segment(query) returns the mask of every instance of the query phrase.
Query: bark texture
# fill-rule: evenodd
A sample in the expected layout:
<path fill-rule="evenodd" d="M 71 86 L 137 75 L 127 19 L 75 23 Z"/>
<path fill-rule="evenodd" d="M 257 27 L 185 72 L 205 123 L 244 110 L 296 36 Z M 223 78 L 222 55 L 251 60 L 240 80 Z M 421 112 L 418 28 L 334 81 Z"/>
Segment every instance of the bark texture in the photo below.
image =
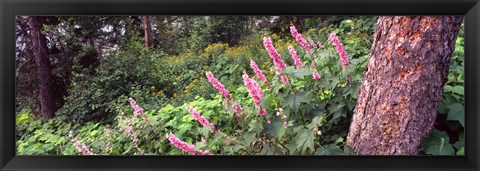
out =
<path fill-rule="evenodd" d="M 430 133 L 436 118 L 438 106 L 442 100 L 443 87 L 447 79 L 451 55 L 454 49 L 456 38 L 463 18 L 459 16 L 423 16 L 419 17 L 407 16 L 379 17 L 374 35 L 374 42 L 363 78 L 357 103 L 347 139 L 347 145 L 351 146 L 356 154 L 365 155 L 385 155 L 418 154 L 418 147 L 422 140 Z"/>
<path fill-rule="evenodd" d="M 41 17 L 31 16 L 28 19 L 28 24 L 30 28 L 30 32 L 31 36 L 36 65 L 37 65 L 37 75 L 39 86 L 39 95 L 41 111 L 44 119 L 49 119 L 53 118 L 57 109 L 58 109 L 56 104 L 57 98 L 54 87 L 53 75 L 52 77 L 51 72 L 51 65 L 49 59 L 46 37 L 41 32 L 43 25 L 41 21 Z"/>
<path fill-rule="evenodd" d="M 146 48 L 151 48 L 153 45 L 153 37 L 151 31 L 151 25 L 149 16 L 143 16 L 144 33 L 144 37 Z"/>

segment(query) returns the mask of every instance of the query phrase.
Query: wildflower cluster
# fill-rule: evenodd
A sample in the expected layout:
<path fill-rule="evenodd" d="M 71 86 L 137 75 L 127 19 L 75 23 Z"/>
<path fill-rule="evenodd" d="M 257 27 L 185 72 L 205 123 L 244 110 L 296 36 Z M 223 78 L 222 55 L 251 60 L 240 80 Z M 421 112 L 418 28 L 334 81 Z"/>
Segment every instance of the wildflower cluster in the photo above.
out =
<path fill-rule="evenodd" d="M 69 135 L 69 137 L 74 144 L 77 150 L 83 154 L 81 155 L 94 155 L 88 147 L 83 143 L 74 137 L 72 132 L 70 130 Z"/>
<path fill-rule="evenodd" d="M 244 74 L 242 77 L 243 77 L 245 85 L 248 91 L 254 102 L 254 105 L 258 107 L 261 107 L 260 102 L 264 92 L 263 91 L 255 80 L 251 79 L 245 72 Z M 258 111 L 258 113 L 260 116 L 264 116 L 268 114 L 267 113 L 264 108 L 260 108 Z"/>
<path fill-rule="evenodd" d="M 189 107 L 188 110 L 189 113 L 193 116 L 195 120 L 199 122 L 203 127 L 212 127 L 211 132 L 213 132 L 215 128 L 213 123 L 210 123 L 205 117 L 200 115 L 198 111 L 196 111 L 193 107 Z"/>
<path fill-rule="evenodd" d="M 174 134 L 170 133 L 169 133 L 165 135 L 167 136 L 166 137 L 173 146 L 187 153 L 194 155 L 211 155 L 211 152 L 207 150 L 202 150 L 196 151 L 195 149 L 195 145 L 192 145 L 178 139 Z"/>
<path fill-rule="evenodd" d="M 299 32 L 298 34 L 297 28 L 296 30 L 295 26 L 291 26 L 290 29 L 290 31 L 292 35 L 300 45 L 304 48 L 306 52 L 310 51 L 311 47 L 310 46 L 305 40 Z"/>
<path fill-rule="evenodd" d="M 135 118 L 133 117 L 128 118 L 124 116 L 124 115 L 123 111 L 121 114 L 117 116 L 118 125 L 117 127 L 123 132 L 124 136 L 129 136 L 131 141 L 132 141 L 135 148 L 143 154 L 143 150 L 140 149 L 138 145 L 139 140 L 138 135 L 135 131 L 133 125 L 135 122 L 136 124 Z"/>
<path fill-rule="evenodd" d="M 348 55 L 344 48 L 342 43 L 339 40 L 335 33 L 331 33 L 329 37 L 329 39 L 331 42 L 336 48 L 336 50 L 340 57 L 340 62 L 342 66 L 343 69 L 346 69 L 348 67 L 349 63 Z"/>
<path fill-rule="evenodd" d="M 270 37 L 266 38 L 267 37 L 263 37 L 264 41 L 263 42 L 265 47 L 269 54 L 270 58 L 274 59 L 273 60 L 273 62 L 276 67 L 276 74 L 279 75 L 282 73 L 283 69 L 284 69 L 287 67 L 280 55 L 276 50 L 274 47 Z"/>
<path fill-rule="evenodd" d="M 220 83 L 214 76 L 211 72 L 206 72 L 206 75 L 209 81 L 210 82 L 211 82 L 216 89 L 228 100 L 231 98 L 231 94 L 226 89 L 223 84 Z"/>
<path fill-rule="evenodd" d="M 266 84 L 269 88 L 271 84 L 268 82 L 265 76 L 262 72 L 258 67 L 255 62 L 256 61 L 251 60 L 250 63 L 250 65 L 253 70 L 257 76 L 262 82 L 263 80 L 265 84 Z"/>
<path fill-rule="evenodd" d="M 297 54 L 295 50 L 292 46 L 288 46 L 288 49 L 292 57 L 292 59 L 293 59 L 297 69 L 301 67 L 302 65 L 302 63 Z"/>
<path fill-rule="evenodd" d="M 144 109 L 139 106 L 134 100 L 133 98 L 129 98 L 129 101 L 131 106 L 134 110 L 134 116 L 138 116 L 142 117 L 143 120 L 149 124 L 152 122 L 146 117 L 146 115 L 144 113 Z"/>

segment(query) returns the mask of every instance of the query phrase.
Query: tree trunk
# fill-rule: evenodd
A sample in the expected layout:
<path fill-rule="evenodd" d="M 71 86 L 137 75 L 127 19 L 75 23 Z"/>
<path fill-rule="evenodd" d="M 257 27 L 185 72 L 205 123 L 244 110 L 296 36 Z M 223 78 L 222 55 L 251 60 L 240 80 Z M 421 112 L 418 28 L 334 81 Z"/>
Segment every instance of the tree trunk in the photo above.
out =
<path fill-rule="evenodd" d="M 153 39 L 151 31 L 151 24 L 149 16 L 143 16 L 144 33 L 144 36 L 146 48 L 151 48 L 153 44 Z"/>
<path fill-rule="evenodd" d="M 40 105 L 42 113 L 44 119 L 49 119 L 53 118 L 57 109 L 56 102 L 57 102 L 57 98 L 55 94 L 54 87 L 53 77 L 51 74 L 51 69 L 48 52 L 46 38 L 41 32 L 43 25 L 41 21 L 40 22 L 40 17 L 30 16 L 28 19 L 28 23 L 30 30 L 35 60 L 37 66 L 37 70 L 39 86 L 39 91 Z"/>
<path fill-rule="evenodd" d="M 394 17 L 389 16 L 385 17 L 379 17 L 374 35 L 374 40 L 366 70 L 364 74 L 360 91 L 346 143 L 353 149 L 356 154 L 365 155 L 383 155 L 418 154 L 418 147 L 422 140 L 430 133 L 436 118 L 438 106 L 442 99 L 443 86 L 447 80 L 451 55 L 454 49 L 456 39 L 463 17 L 459 16 L 450 16 Z"/>

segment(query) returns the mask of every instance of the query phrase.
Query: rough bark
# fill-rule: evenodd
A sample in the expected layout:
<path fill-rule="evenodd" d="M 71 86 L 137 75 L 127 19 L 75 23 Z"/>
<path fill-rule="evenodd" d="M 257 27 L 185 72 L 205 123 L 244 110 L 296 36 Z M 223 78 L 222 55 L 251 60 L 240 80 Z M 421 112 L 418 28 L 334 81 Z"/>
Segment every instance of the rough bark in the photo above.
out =
<path fill-rule="evenodd" d="M 145 42 L 146 48 L 151 48 L 153 45 L 153 37 L 151 31 L 151 24 L 149 16 L 143 16 L 144 35 Z"/>
<path fill-rule="evenodd" d="M 379 17 L 374 35 L 374 41 L 362 82 L 347 140 L 347 145 L 351 146 L 356 154 L 365 155 L 383 155 L 418 154 L 418 147 L 421 142 L 430 132 L 436 119 L 437 109 L 442 98 L 443 87 L 447 79 L 451 55 L 454 49 L 456 37 L 463 18 L 459 16 L 448 16 L 394 17 L 388 16 L 386 17 Z"/>
<path fill-rule="evenodd" d="M 53 77 L 51 74 L 51 66 L 48 53 L 46 38 L 41 32 L 43 25 L 39 17 L 31 16 L 28 19 L 28 24 L 30 28 L 31 38 L 35 59 L 37 67 L 37 71 L 39 86 L 39 95 L 41 111 L 44 119 L 49 119 L 53 118 L 57 109 L 58 109 L 56 103 L 57 99 L 54 88 L 54 84 Z"/>

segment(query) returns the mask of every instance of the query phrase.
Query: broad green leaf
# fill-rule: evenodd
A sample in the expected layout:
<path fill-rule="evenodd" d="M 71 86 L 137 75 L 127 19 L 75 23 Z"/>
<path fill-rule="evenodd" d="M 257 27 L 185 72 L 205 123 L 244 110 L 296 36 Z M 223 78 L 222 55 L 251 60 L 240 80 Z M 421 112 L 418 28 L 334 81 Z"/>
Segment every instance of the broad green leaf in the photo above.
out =
<path fill-rule="evenodd" d="M 304 129 L 295 137 L 297 146 L 295 147 L 302 153 L 300 154 L 305 154 L 305 153 L 307 150 L 307 148 L 314 150 L 314 138 L 315 138 L 312 131 L 305 129 Z"/>
<path fill-rule="evenodd" d="M 465 145 L 465 136 L 463 131 L 461 134 L 460 132 L 459 139 L 454 145 L 455 148 L 460 149 L 464 147 Z"/>
<path fill-rule="evenodd" d="M 274 153 L 274 149 L 268 144 L 263 144 L 263 147 L 261 151 L 260 152 L 261 155 L 273 155 Z"/>
<path fill-rule="evenodd" d="M 453 147 L 449 142 L 449 138 L 447 133 L 446 132 L 442 132 L 436 129 L 434 129 L 430 135 L 423 141 L 420 147 L 421 150 L 428 154 L 435 155 L 451 155 L 455 154 L 454 148 Z"/>
<path fill-rule="evenodd" d="M 317 155 L 345 155 L 345 152 L 343 151 L 337 146 L 333 144 L 329 144 L 329 145 L 324 146 L 320 148 L 318 148 L 314 154 Z"/>
<path fill-rule="evenodd" d="M 465 116 L 464 107 L 462 104 L 458 103 L 454 103 L 450 105 L 447 107 L 451 110 L 448 113 L 447 121 L 448 120 L 455 120 L 459 121 L 459 122 L 462 126 L 466 126 L 464 125 L 465 119 L 464 120 Z"/>
<path fill-rule="evenodd" d="M 199 142 L 195 143 L 195 150 L 197 150 L 197 151 L 202 149 L 202 148 L 206 146 L 206 144 L 202 142 Z"/>
<path fill-rule="evenodd" d="M 310 101 L 310 99 L 308 96 L 309 92 L 298 92 L 300 93 L 292 94 L 288 95 L 284 102 L 283 106 L 286 107 L 290 107 L 295 111 L 297 111 L 299 108 L 301 103 L 305 103 Z"/>
<path fill-rule="evenodd" d="M 464 152 L 464 147 L 460 148 L 460 150 L 456 152 L 456 155 L 465 155 Z"/>
<path fill-rule="evenodd" d="M 249 131 L 255 131 L 257 134 L 261 132 L 263 128 L 263 124 L 259 121 L 257 120 L 253 120 L 249 123 L 248 127 L 249 125 Z"/>
<path fill-rule="evenodd" d="M 266 132 L 271 135 L 277 138 L 281 138 L 285 133 L 285 127 L 283 126 L 283 122 L 274 122 L 270 124 L 265 124 L 265 132 Z"/>
<path fill-rule="evenodd" d="M 246 132 L 243 136 L 243 141 L 241 141 L 242 144 L 246 146 L 250 146 L 251 142 L 255 139 L 255 133 L 251 132 L 247 133 Z"/>
<path fill-rule="evenodd" d="M 304 78 L 304 76 L 307 76 L 312 74 L 312 72 L 307 68 L 301 68 L 294 71 L 294 76 L 297 78 Z"/>

